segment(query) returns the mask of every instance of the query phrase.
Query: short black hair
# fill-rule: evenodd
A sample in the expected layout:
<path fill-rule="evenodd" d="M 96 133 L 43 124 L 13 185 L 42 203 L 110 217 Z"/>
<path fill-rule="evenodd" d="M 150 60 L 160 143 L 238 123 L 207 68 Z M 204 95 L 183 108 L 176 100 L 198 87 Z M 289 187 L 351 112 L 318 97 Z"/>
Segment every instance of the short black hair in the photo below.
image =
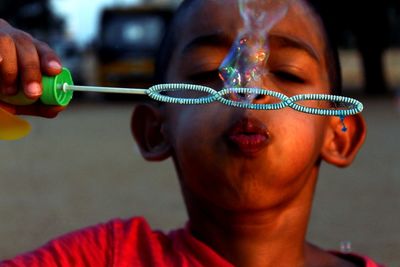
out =
<path fill-rule="evenodd" d="M 176 46 L 177 40 L 177 32 L 176 28 L 177 26 L 177 21 L 183 13 L 195 0 L 184 0 L 178 7 L 169 23 L 167 29 L 164 34 L 163 38 L 160 45 L 156 60 L 155 69 L 155 83 L 165 83 L 166 79 L 165 74 L 169 66 L 171 58 Z"/>
<path fill-rule="evenodd" d="M 323 4 L 321 0 L 307 0 L 307 2 L 310 6 L 320 18 L 322 22 L 322 27 L 325 32 L 326 47 L 325 52 L 329 81 L 331 86 L 330 90 L 332 94 L 342 95 L 342 80 L 341 69 L 337 44 L 333 33 L 334 22 L 327 9 Z M 197 0 L 184 0 L 175 12 L 175 13 L 165 33 L 157 56 L 155 72 L 155 83 L 165 83 L 166 79 L 165 73 L 169 66 L 172 55 L 176 47 L 178 36 L 177 37 L 178 32 L 176 28 L 178 20 L 187 9 L 189 7 Z"/>
<path fill-rule="evenodd" d="M 320 18 L 322 22 L 322 27 L 325 33 L 325 37 L 326 45 L 325 54 L 327 65 L 328 75 L 331 86 L 331 93 L 334 94 L 341 95 L 342 93 L 343 84 L 341 70 L 341 66 L 339 57 L 338 46 L 338 41 L 335 37 L 335 22 L 337 14 L 333 14 L 326 3 L 326 1 L 316 0 L 307 0 L 307 2 L 314 11 Z"/>

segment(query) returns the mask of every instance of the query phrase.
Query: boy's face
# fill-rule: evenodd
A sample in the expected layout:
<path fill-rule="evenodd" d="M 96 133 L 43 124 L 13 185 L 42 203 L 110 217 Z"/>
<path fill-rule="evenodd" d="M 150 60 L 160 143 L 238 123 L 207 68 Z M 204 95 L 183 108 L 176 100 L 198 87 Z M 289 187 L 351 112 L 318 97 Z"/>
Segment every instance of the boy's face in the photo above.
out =
<path fill-rule="evenodd" d="M 329 118 L 321 116 L 310 115 L 287 108 L 271 111 L 248 110 L 229 107 L 219 103 L 213 103 L 206 105 L 165 105 L 165 119 L 163 127 L 172 149 L 175 162 L 186 198 L 199 199 L 229 210 L 249 210 L 269 208 L 288 202 L 308 184 L 313 183 L 316 176 Z M 242 21 L 238 9 L 236 0 L 206 0 L 196 2 L 182 15 L 177 25 L 177 44 L 173 53 L 167 74 L 167 82 L 177 82 L 201 84 L 216 88 L 222 88 L 222 83 L 218 76 L 218 68 L 228 52 L 242 25 Z M 270 57 L 267 64 L 268 74 L 258 86 L 278 91 L 288 95 L 311 93 L 329 93 L 329 85 L 326 66 L 324 37 L 317 18 L 312 12 L 298 1 L 293 1 L 286 16 L 272 28 L 269 35 Z M 257 103 L 269 102 L 268 98 L 260 98 Z"/>

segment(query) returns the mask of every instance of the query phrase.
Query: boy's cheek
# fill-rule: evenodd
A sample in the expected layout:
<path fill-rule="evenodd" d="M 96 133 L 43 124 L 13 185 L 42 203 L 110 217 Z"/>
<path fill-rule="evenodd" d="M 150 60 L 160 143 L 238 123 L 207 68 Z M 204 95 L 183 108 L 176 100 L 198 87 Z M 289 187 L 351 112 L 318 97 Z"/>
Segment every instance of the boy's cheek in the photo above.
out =
<path fill-rule="evenodd" d="M 216 101 L 210 104 L 194 105 L 179 105 L 169 104 L 167 111 L 166 109 L 168 119 L 174 127 L 178 127 L 185 126 L 187 130 L 194 129 L 198 127 L 203 128 L 211 127 L 217 125 L 221 125 L 221 123 L 228 122 L 228 120 L 232 119 L 232 113 L 235 113 L 234 109 Z"/>
<path fill-rule="evenodd" d="M 300 157 L 302 153 L 304 156 L 312 150 L 317 151 L 321 145 L 322 146 L 325 129 L 327 125 L 327 121 L 324 117 L 299 112 L 287 109 L 284 109 L 275 116 L 271 118 L 270 130 L 273 138 L 272 143 L 276 141 L 276 142 L 281 144 L 283 151 L 289 151 Z"/>
<path fill-rule="evenodd" d="M 168 109 L 167 122 L 167 126 L 169 134 L 172 138 L 172 143 L 176 146 L 180 145 L 181 146 L 186 145 L 190 147 L 194 147 L 200 144 L 205 145 L 211 142 L 210 140 L 222 135 L 225 130 L 228 126 L 229 116 L 227 112 L 228 109 L 224 107 L 221 108 L 222 104 L 216 103 L 201 105 L 176 105 L 172 106 Z"/>

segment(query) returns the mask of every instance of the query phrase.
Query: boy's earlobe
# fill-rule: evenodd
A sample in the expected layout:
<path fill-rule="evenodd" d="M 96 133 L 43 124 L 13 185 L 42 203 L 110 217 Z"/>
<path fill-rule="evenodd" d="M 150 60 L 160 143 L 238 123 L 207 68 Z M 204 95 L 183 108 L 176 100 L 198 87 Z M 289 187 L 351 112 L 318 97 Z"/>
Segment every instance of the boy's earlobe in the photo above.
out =
<path fill-rule="evenodd" d="M 340 118 L 332 117 L 330 124 L 330 128 L 328 131 L 322 151 L 322 158 L 327 162 L 335 165 L 339 167 L 346 167 L 352 163 L 364 141 L 366 136 L 366 124 L 364 119 L 360 113 L 355 115 L 346 117 L 344 121 L 347 129 L 346 132 L 342 130 L 343 126 Z"/>
<path fill-rule="evenodd" d="M 142 155 L 146 160 L 153 161 L 159 161 L 163 160 L 167 158 L 171 155 L 171 147 L 169 142 L 162 128 L 163 124 L 161 113 L 159 109 L 149 104 L 138 104 L 135 108 L 131 120 L 131 130 L 134 137 L 138 145 Z"/>

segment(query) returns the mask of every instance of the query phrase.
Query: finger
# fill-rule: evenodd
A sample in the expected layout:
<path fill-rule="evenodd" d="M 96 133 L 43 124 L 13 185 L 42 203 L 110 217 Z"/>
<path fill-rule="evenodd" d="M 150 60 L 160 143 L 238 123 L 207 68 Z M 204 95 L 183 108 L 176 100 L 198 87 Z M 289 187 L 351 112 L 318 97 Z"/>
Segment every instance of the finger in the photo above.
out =
<path fill-rule="evenodd" d="M 43 74 L 47 75 L 52 76 L 56 75 L 60 73 L 62 69 L 62 66 L 61 61 L 57 55 L 46 43 L 36 40 L 34 42 L 39 55 L 41 68 Z"/>
<path fill-rule="evenodd" d="M 16 109 L 15 105 L 8 104 L 3 102 L 0 102 L 0 109 L 6 110 L 8 112 L 12 114 L 16 114 Z"/>
<path fill-rule="evenodd" d="M 16 49 L 14 42 L 10 35 L 0 31 L 0 94 L 7 95 L 13 95 L 17 93 L 17 83 L 18 65 Z"/>
<path fill-rule="evenodd" d="M 37 103 L 37 104 L 26 106 L 16 106 L 15 109 L 15 114 L 22 115 L 26 115 L 39 116 L 47 118 L 52 118 L 56 117 L 59 113 L 65 109 L 65 107 L 59 106 L 50 106 Z"/>
<path fill-rule="evenodd" d="M 39 115 L 46 118 L 52 118 L 56 117 L 59 113 L 65 109 L 65 107 L 61 106 L 52 106 L 40 105 L 39 108 Z"/>
<path fill-rule="evenodd" d="M 15 43 L 17 53 L 19 76 L 20 82 L 22 86 L 24 92 L 27 97 L 32 99 L 36 98 L 40 96 L 42 92 L 41 83 L 41 73 L 39 57 L 38 53 L 35 46 L 33 42 L 33 38 L 28 34 L 21 31 L 17 31 L 19 32 L 13 35 Z"/>

